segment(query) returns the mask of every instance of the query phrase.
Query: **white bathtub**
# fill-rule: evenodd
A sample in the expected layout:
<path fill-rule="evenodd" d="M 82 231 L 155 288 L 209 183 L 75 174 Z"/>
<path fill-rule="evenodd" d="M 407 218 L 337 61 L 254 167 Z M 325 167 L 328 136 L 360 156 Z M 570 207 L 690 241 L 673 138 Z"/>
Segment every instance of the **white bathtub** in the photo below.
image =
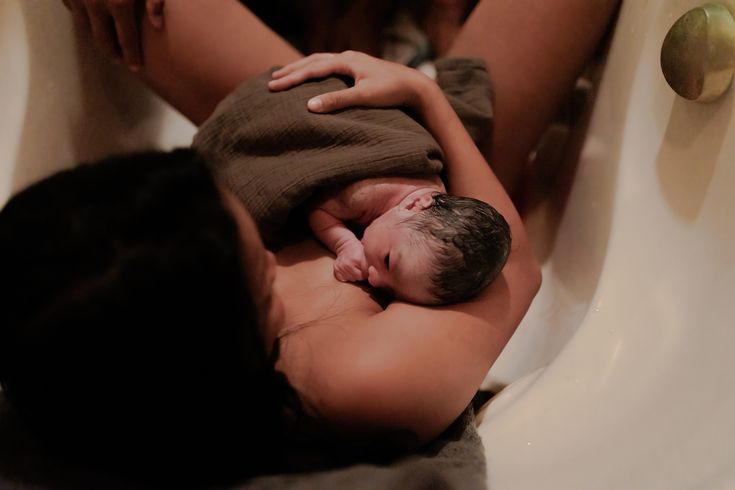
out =
<path fill-rule="evenodd" d="M 487 454 L 489 487 L 497 490 L 550 489 L 735 489 L 735 324 L 732 307 L 735 303 L 735 130 L 732 92 L 713 104 L 703 105 L 679 99 L 664 81 L 659 64 L 660 49 L 667 30 L 681 14 L 702 4 L 691 0 L 627 0 L 622 7 L 577 172 L 561 221 L 544 263 L 544 285 L 529 314 L 496 367 L 518 375 L 531 372 L 508 386 L 489 406 L 480 428 Z M 573 334 L 558 353 L 540 352 L 539 341 L 556 333 Z M 531 233 L 545 223 L 530 221 Z M 546 368 L 542 367 L 543 356 L 554 356 Z M 723 2 L 735 13 L 735 2 Z"/>
<path fill-rule="evenodd" d="M 59 169 L 81 161 L 94 160 L 109 154 L 138 149 L 167 148 L 190 144 L 195 127 L 161 102 L 121 67 L 104 62 L 86 39 L 76 38 L 71 17 L 60 0 L 0 0 L 0 57 L 4 72 L 0 80 L 0 173 L 0 203 L 4 203 L 12 192 Z"/>
<path fill-rule="evenodd" d="M 735 138 L 731 137 L 733 95 L 705 107 L 676 98 L 661 76 L 658 55 L 665 32 L 681 13 L 699 4 L 688 0 L 627 0 L 623 7 L 571 190 L 551 199 L 528 217 L 529 232 L 544 263 L 544 284 L 526 319 L 487 379 L 490 387 L 508 386 L 487 408 L 480 429 L 487 453 L 489 486 L 494 489 L 735 489 L 735 326 L 728 307 L 735 299 Z M 5 69 L 0 82 L 0 203 L 19 188 L 63 166 L 117 152 L 143 148 L 188 145 L 195 128 L 151 95 L 122 68 L 103 63 L 89 46 L 75 37 L 69 17 L 58 0 L 0 0 L 0 58 Z"/>

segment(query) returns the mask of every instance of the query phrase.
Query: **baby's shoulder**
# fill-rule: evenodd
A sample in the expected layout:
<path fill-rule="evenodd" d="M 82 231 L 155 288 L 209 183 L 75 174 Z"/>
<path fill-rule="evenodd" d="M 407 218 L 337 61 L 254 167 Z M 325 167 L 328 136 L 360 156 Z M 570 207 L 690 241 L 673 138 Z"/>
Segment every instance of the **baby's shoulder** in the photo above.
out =
<path fill-rule="evenodd" d="M 367 211 L 373 209 L 377 203 L 384 202 L 391 193 L 399 191 L 399 187 L 389 178 L 372 178 L 356 181 L 344 186 L 333 186 L 321 189 L 314 199 L 313 207 L 324 210 L 341 219 L 356 219 L 361 216 Z"/>
<path fill-rule="evenodd" d="M 399 186 L 395 178 L 387 177 L 374 178 L 359 180 L 345 187 L 339 194 L 340 199 L 345 205 L 352 206 L 359 206 L 367 204 L 371 204 L 377 199 L 383 198 L 387 195 L 399 190 Z"/>
<path fill-rule="evenodd" d="M 316 207 L 326 211 L 339 219 L 356 221 L 364 225 L 381 214 L 387 203 L 401 199 L 414 190 L 434 183 L 439 177 L 419 177 L 391 176 L 362 179 L 340 187 L 331 187 L 322 189 L 315 201 Z"/>

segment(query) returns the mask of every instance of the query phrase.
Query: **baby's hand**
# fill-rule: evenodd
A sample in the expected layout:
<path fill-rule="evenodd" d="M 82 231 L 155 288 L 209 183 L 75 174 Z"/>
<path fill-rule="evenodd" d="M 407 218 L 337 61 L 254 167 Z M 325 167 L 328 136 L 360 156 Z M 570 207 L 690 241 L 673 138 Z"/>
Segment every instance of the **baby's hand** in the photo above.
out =
<path fill-rule="evenodd" d="M 367 263 L 362 244 L 358 241 L 352 245 L 340 251 L 334 263 L 334 274 L 336 279 L 343 282 L 352 282 L 366 279 L 367 275 Z"/>

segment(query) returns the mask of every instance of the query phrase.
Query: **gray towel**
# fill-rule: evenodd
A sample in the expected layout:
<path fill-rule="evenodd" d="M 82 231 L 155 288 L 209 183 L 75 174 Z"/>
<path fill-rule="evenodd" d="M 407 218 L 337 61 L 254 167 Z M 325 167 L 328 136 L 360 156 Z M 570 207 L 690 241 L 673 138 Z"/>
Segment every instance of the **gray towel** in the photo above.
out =
<path fill-rule="evenodd" d="M 474 412 L 469 406 L 462 415 L 434 442 L 421 451 L 383 466 L 368 464 L 356 464 L 348 467 L 302 474 L 275 475 L 260 477 L 252 480 L 247 484 L 237 487 L 238 490 L 311 490 L 334 489 L 366 490 L 385 489 L 418 490 L 485 490 L 486 466 L 483 446 L 474 424 Z"/>
<path fill-rule="evenodd" d="M 330 489 L 371 490 L 375 489 L 432 490 L 452 489 L 461 490 L 485 490 L 485 458 L 482 443 L 475 428 L 472 407 L 468 409 L 434 442 L 421 451 L 387 465 L 361 464 L 309 473 L 261 476 L 232 488 L 232 490 L 320 490 Z M 12 413 L 0 393 L 0 488 L 18 490 L 144 490 L 153 488 L 124 482 L 113 476 L 88 469 L 79 468 L 60 461 L 54 456 L 48 453 L 30 436 Z M 215 490 L 228 490 L 219 486 Z"/>

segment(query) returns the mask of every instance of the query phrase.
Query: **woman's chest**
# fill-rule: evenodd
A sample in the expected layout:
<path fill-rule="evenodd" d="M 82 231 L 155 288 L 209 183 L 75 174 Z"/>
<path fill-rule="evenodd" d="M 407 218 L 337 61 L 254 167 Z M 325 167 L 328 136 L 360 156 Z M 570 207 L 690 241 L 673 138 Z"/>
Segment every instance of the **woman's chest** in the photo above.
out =
<path fill-rule="evenodd" d="M 333 400 L 329 395 L 342 392 L 342 380 L 352 380 L 351 370 L 358 368 L 362 362 L 356 361 L 365 344 L 365 320 L 382 312 L 387 305 L 387 301 L 373 295 L 369 289 L 353 283 L 343 283 L 336 280 L 333 274 L 334 257 L 312 239 L 295 246 L 281 251 L 277 255 L 278 267 L 274 287 L 284 306 L 284 323 L 277 335 L 280 339 L 278 361 L 275 368 L 285 374 L 291 386 L 295 389 L 308 411 L 325 416 L 334 412 Z M 335 379 L 336 369 L 344 375 Z"/>
<path fill-rule="evenodd" d="M 368 287 L 353 283 L 338 282 L 333 275 L 333 257 L 321 246 L 311 239 L 295 246 L 286 248 L 277 254 L 278 265 L 274 290 L 281 298 L 284 308 L 284 321 L 279 337 L 309 325 L 338 321 L 343 324 L 358 315 L 370 315 L 382 311 L 386 304 L 381 305 L 380 299 L 372 294 Z"/>

